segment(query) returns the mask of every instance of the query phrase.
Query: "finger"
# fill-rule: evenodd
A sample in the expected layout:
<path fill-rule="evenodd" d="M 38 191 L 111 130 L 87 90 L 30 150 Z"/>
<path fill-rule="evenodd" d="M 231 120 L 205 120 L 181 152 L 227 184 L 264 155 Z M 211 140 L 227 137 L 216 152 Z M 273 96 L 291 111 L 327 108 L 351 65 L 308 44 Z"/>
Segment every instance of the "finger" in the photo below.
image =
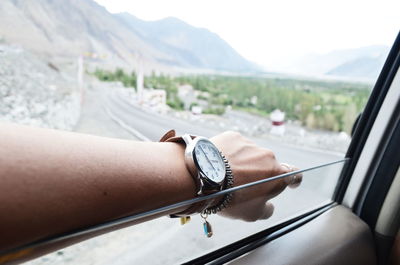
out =
<path fill-rule="evenodd" d="M 280 163 L 281 167 L 283 171 L 282 175 L 283 174 L 288 173 L 294 171 L 294 170 L 293 166 L 290 165 L 286 163 Z M 287 185 L 291 185 L 293 182 L 294 176 L 292 175 L 284 178 L 285 182 Z"/>
<path fill-rule="evenodd" d="M 286 177 L 285 180 L 289 188 L 296 188 L 301 185 L 303 175 L 300 173 L 301 174 L 297 174 Z M 281 167 L 285 168 L 286 172 L 284 173 L 286 173 L 299 170 L 300 169 L 296 167 L 288 164 L 286 163 L 281 163 Z"/>
<path fill-rule="evenodd" d="M 294 175 L 292 179 L 292 181 L 288 186 L 288 187 L 293 189 L 299 187 L 301 185 L 303 177 L 303 174 L 299 173 L 299 174 Z M 295 171 L 299 170 L 299 168 L 295 167 L 293 167 L 294 172 Z"/>
<path fill-rule="evenodd" d="M 280 163 L 281 169 L 281 170 L 283 173 L 287 173 L 293 171 L 292 166 L 286 163 Z"/>
<path fill-rule="evenodd" d="M 274 205 L 272 203 L 268 202 L 266 202 L 261 213 L 261 217 L 260 215 L 259 219 L 264 219 L 264 220 L 269 218 L 273 215 L 274 209 Z"/>
<path fill-rule="evenodd" d="M 288 187 L 293 189 L 299 187 L 301 185 L 302 181 L 302 175 L 300 174 L 296 174 L 295 176 L 294 174 L 292 181 L 288 186 Z"/>

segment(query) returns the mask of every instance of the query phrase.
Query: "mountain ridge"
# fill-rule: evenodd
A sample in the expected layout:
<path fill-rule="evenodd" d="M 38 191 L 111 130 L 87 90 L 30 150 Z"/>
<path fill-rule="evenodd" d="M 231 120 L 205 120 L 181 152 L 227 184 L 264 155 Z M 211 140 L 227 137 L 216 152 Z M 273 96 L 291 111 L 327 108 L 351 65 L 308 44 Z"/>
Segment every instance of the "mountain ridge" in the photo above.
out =
<path fill-rule="evenodd" d="M 121 18 L 121 15 L 110 13 L 102 6 L 92 0 L 73 0 L 65 1 L 43 0 L 30 1 L 18 0 L 1 0 L 0 5 L 0 38 L 11 44 L 17 44 L 31 51 L 49 56 L 71 57 L 86 54 L 95 55 L 99 58 L 105 58 L 117 64 L 134 64 L 139 58 L 155 68 L 159 66 L 232 71 L 252 71 L 259 70 L 256 65 L 248 61 L 239 54 L 227 43 L 216 34 L 204 29 L 196 28 L 181 20 L 172 17 L 149 22 L 138 19 L 132 15 Z M 202 48 L 207 41 L 210 45 Z M 171 34 L 179 31 L 178 35 Z M 130 23 L 126 23 L 129 18 Z"/>
<path fill-rule="evenodd" d="M 383 45 L 371 45 L 358 48 L 342 49 L 334 50 L 330 52 L 322 54 L 307 54 L 293 61 L 287 63 L 276 70 L 281 72 L 306 76 L 333 77 L 352 79 L 362 81 L 374 81 L 378 76 L 390 49 L 390 47 Z"/>
<path fill-rule="evenodd" d="M 174 17 L 169 17 L 159 20 L 146 22 L 128 13 L 127 12 L 114 14 L 119 20 L 134 31 L 142 35 L 143 38 L 147 38 L 158 49 L 160 49 L 170 54 L 172 53 L 177 60 L 184 63 L 189 60 L 190 64 L 203 69 L 206 65 L 213 65 L 215 70 L 229 70 L 244 71 L 248 69 L 253 70 L 259 70 L 255 64 L 251 63 L 238 54 L 232 47 L 217 34 L 206 29 L 194 27 L 183 21 Z M 187 57 L 190 53 L 190 58 Z"/>

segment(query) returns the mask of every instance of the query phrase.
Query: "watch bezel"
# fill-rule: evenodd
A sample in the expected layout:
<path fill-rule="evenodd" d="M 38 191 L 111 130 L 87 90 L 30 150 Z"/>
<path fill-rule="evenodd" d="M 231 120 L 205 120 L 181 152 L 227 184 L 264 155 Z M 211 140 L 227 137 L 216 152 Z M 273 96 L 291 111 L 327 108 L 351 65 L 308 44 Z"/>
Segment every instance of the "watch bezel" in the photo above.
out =
<path fill-rule="evenodd" d="M 224 177 L 220 182 L 216 182 L 211 179 L 207 176 L 204 173 L 201 169 L 197 161 L 197 159 L 194 153 L 195 149 L 196 146 L 199 141 L 206 141 L 212 145 L 217 151 L 219 149 L 208 139 L 204 137 L 197 137 L 193 139 L 191 137 L 190 139 L 183 137 L 186 143 L 185 156 L 185 162 L 187 167 L 192 175 L 193 176 L 197 176 L 200 178 L 199 181 L 204 180 L 202 181 L 206 181 L 212 185 L 218 186 L 222 186 L 225 180 L 226 176 L 226 169 L 224 166 Z M 223 161 L 222 157 L 221 155 L 221 160 Z"/>

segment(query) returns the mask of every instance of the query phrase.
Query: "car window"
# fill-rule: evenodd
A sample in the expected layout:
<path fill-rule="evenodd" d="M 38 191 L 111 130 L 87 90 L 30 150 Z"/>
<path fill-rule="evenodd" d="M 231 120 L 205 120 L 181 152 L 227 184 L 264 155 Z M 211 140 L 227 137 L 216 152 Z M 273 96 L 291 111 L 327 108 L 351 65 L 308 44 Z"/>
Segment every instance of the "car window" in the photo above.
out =
<path fill-rule="evenodd" d="M 182 226 L 177 219 L 164 217 L 100 236 L 34 260 L 26 264 L 96 264 L 121 263 L 176 264 L 204 254 L 330 202 L 343 166 L 349 162 L 345 158 L 355 120 L 363 110 L 398 30 L 397 4 L 331 2 L 325 6 L 317 1 L 270 3 L 259 1 L 218 2 L 199 1 L 191 6 L 183 1 L 138 3 L 135 7 L 123 1 L 86 0 L 54 3 L 50 1 L 30 2 L 5 0 L 0 3 L 0 120 L 35 126 L 138 141 L 158 141 L 169 129 L 175 129 L 178 135 L 189 134 L 211 137 L 228 130 L 237 131 L 258 145 L 273 151 L 278 161 L 294 165 L 305 171 L 302 184 L 296 189 L 288 189 L 270 201 L 275 205 L 274 214 L 267 220 L 252 222 L 235 221 L 211 214 L 207 219 L 213 227 L 214 234 L 210 239 L 203 235 L 203 218 L 195 215 L 190 222 Z M 372 21 L 373 15 L 380 15 L 380 19 Z M 359 5 L 365 6 L 364 12 L 359 12 Z"/>
<path fill-rule="evenodd" d="M 227 219 L 216 215 L 210 215 L 206 219 L 212 226 L 213 235 L 210 239 L 205 235 L 203 227 L 204 221 L 199 215 L 195 216 L 185 225 L 180 224 L 179 218 L 173 218 L 163 217 L 114 232 L 74 245 L 30 262 L 27 264 L 53 264 L 57 262 L 64 264 L 71 264 L 82 263 L 86 264 L 111 262 L 119 264 L 131 263 L 138 264 L 144 263 L 159 264 L 175 264 L 184 262 L 263 230 L 267 228 L 319 207 L 329 204 L 337 180 L 342 168 L 348 160 L 340 160 L 310 169 L 303 173 L 303 184 L 298 188 L 285 190 L 282 195 L 269 201 L 275 206 L 274 214 L 268 219 L 250 223 L 244 221 Z M 153 254 L 156 248 L 157 254 Z M 155 214 L 157 210 L 150 213 Z"/>

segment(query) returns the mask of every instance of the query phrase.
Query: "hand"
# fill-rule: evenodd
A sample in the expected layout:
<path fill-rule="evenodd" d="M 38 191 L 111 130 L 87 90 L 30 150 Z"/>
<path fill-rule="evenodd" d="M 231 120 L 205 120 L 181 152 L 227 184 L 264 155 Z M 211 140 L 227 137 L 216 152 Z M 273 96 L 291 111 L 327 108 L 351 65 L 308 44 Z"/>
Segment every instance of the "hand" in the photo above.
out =
<path fill-rule="evenodd" d="M 273 152 L 267 149 L 259 147 L 248 139 L 236 132 L 225 132 L 210 139 L 225 156 L 228 160 L 234 175 L 234 186 L 238 186 L 244 184 L 266 178 L 286 173 L 298 169 L 285 164 L 282 165 L 277 161 Z M 289 177 L 258 185 L 234 192 L 232 201 L 227 208 L 218 213 L 221 215 L 235 219 L 240 219 L 246 221 L 255 221 L 261 219 L 268 219 L 273 213 L 274 207 L 268 200 L 278 195 L 289 185 L 296 188 L 301 182 L 301 174 L 296 177 L 290 176 Z"/>

